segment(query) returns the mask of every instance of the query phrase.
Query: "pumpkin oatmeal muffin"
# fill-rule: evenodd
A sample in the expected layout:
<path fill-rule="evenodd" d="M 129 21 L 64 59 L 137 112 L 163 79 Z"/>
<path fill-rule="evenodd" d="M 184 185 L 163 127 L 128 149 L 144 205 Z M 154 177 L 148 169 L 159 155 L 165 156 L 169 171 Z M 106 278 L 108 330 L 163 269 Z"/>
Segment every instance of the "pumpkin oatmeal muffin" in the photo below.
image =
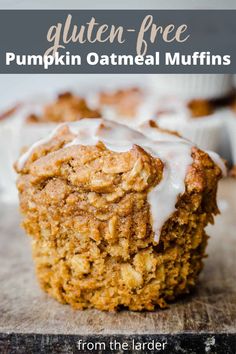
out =
<path fill-rule="evenodd" d="M 26 119 L 27 123 L 49 123 L 47 122 L 55 123 L 75 121 L 84 118 L 96 118 L 101 116 L 98 110 L 91 109 L 87 104 L 86 100 L 79 96 L 77 96 L 70 92 L 64 92 L 66 93 L 59 94 L 56 100 L 46 105 L 42 108 L 42 112 L 39 114 L 33 113 L 29 114 Z"/>
<path fill-rule="evenodd" d="M 144 100 L 144 94 L 140 88 L 136 87 L 130 87 L 132 88 L 120 89 L 113 91 L 102 91 L 99 95 L 98 104 L 102 111 L 104 116 L 110 119 L 112 114 L 118 120 L 123 117 L 128 118 L 126 119 L 134 118 L 137 116 L 139 108 Z"/>
<path fill-rule="evenodd" d="M 62 125 L 47 138 L 36 143 L 17 161 L 16 167 L 19 177 L 17 182 L 24 229 L 32 237 L 33 257 L 35 262 L 37 276 L 41 286 L 47 293 L 62 303 L 68 303 L 77 309 L 94 308 L 102 310 L 114 310 L 125 308 L 132 310 L 154 310 L 156 306 L 163 308 L 169 302 L 181 295 L 189 292 L 195 285 L 203 264 L 208 237 L 205 231 L 206 224 L 213 222 L 218 210 L 216 202 L 217 183 L 222 174 L 216 154 L 208 155 L 177 135 L 160 130 L 151 122 L 142 126 L 142 133 L 121 125 L 101 119 L 84 119 L 77 122 Z"/>

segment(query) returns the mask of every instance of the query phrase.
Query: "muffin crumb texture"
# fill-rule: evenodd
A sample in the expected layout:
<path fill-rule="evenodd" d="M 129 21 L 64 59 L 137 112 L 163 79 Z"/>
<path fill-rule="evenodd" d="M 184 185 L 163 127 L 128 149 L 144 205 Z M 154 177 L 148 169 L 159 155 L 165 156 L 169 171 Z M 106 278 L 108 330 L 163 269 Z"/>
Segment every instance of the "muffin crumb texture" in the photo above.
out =
<path fill-rule="evenodd" d="M 108 149 L 100 142 L 93 146 L 84 146 L 80 145 L 64 146 L 74 140 L 74 134 L 64 125 L 51 140 L 44 144 L 36 147 L 19 173 L 18 184 L 21 211 L 23 215 L 23 227 L 32 238 L 33 255 L 36 266 L 36 272 L 42 289 L 62 303 L 68 303 L 77 309 L 94 308 L 102 310 L 116 310 L 124 308 L 137 311 L 142 310 L 154 310 L 156 306 L 163 308 L 181 294 L 187 293 L 195 286 L 199 272 L 201 271 L 208 237 L 204 230 L 206 225 L 213 222 L 213 215 L 218 213 L 216 202 L 217 183 L 221 175 L 221 171 L 206 153 L 196 148 L 192 148 L 193 163 L 189 168 L 185 181 L 186 189 L 184 194 L 178 198 L 175 211 L 165 223 L 158 243 L 154 242 L 150 209 L 147 199 L 148 192 L 163 180 L 163 162 L 137 146 L 126 152 L 115 152 Z M 157 209 L 162 207 L 157 200 Z"/>

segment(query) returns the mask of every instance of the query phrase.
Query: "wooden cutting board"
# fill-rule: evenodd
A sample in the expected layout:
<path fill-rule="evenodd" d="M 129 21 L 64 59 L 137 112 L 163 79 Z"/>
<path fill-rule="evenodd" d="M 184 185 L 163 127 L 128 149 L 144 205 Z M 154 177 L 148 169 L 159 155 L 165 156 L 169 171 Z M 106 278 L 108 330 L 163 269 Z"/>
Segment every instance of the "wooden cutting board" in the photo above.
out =
<path fill-rule="evenodd" d="M 209 227 L 208 232 L 212 237 L 209 242 L 208 251 L 209 256 L 205 261 L 205 268 L 201 275 L 198 287 L 194 293 L 171 305 L 169 309 L 148 313 L 123 312 L 117 313 L 107 313 L 94 310 L 76 311 L 66 305 L 62 305 L 50 298 L 40 290 L 35 279 L 30 247 L 30 241 L 19 227 L 19 217 L 17 206 L 0 204 L 0 353 L 94 353 L 98 352 L 115 353 L 158 353 L 236 353 L 236 180 L 226 179 L 221 182 L 219 190 L 219 205 L 223 215 L 217 217 L 216 224 Z"/>

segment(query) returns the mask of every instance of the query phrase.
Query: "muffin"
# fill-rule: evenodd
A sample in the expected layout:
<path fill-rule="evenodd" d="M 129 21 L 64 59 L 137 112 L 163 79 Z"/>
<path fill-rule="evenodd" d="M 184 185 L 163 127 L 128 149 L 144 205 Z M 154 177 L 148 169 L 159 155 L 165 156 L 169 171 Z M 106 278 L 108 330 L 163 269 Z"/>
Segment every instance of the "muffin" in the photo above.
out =
<path fill-rule="evenodd" d="M 191 140 L 201 148 L 213 150 L 218 152 L 228 160 L 230 157 L 230 148 L 226 138 L 227 132 L 225 122 L 227 113 L 224 108 L 228 106 L 232 100 L 233 94 L 233 84 L 232 75 L 226 74 L 181 74 L 176 75 L 156 75 L 151 77 L 150 84 L 154 95 L 158 101 L 159 107 L 154 118 L 160 126 L 169 129 L 178 131 L 183 136 Z"/>
<path fill-rule="evenodd" d="M 59 126 L 50 136 L 34 144 L 16 163 L 16 169 L 19 175 L 17 184 L 24 229 L 32 238 L 32 245 L 37 277 L 43 290 L 62 303 L 67 303 L 78 309 L 95 308 L 102 310 L 116 310 L 124 308 L 137 311 L 144 310 L 154 310 L 157 306 L 163 308 L 177 297 L 190 291 L 195 285 L 203 264 L 208 237 L 205 231 L 206 224 L 214 222 L 214 215 L 218 214 L 216 199 L 217 185 L 222 173 L 217 155 L 210 156 L 179 136 L 160 129 L 152 122 L 143 125 L 141 133 L 119 124 L 101 119 L 84 119 L 80 121 Z"/>
<path fill-rule="evenodd" d="M 29 114 L 25 121 L 28 123 L 49 123 L 47 122 L 55 123 L 68 122 L 72 121 L 76 121 L 83 118 L 95 118 L 100 117 L 100 112 L 96 110 L 91 109 L 87 104 L 85 99 L 81 97 L 77 96 L 70 92 L 64 92 L 66 93 L 59 94 L 56 100 L 46 105 L 42 110 L 41 114 L 37 114 L 33 113 Z"/>
<path fill-rule="evenodd" d="M 164 82 L 157 76 L 156 83 L 157 89 L 152 84 L 142 89 L 135 87 L 110 91 L 104 91 L 99 94 L 97 105 L 100 109 L 104 118 L 124 124 L 135 129 L 142 123 L 151 119 L 156 121 L 157 124 L 164 129 L 176 131 L 186 138 L 190 140 L 203 149 L 217 151 L 226 159 L 230 159 L 229 145 L 227 144 L 225 124 L 225 115 L 227 115 L 225 108 L 229 105 L 232 100 L 232 86 L 230 86 L 230 78 L 222 77 L 221 81 L 217 80 L 218 85 L 222 80 L 222 87 L 216 89 L 214 85 L 214 76 L 206 75 L 205 82 L 202 75 L 197 81 L 193 76 L 188 76 L 182 81 L 182 75 L 173 78 L 168 76 L 166 82 L 173 82 L 169 91 L 165 90 L 165 84 L 162 91 L 159 84 Z M 199 96 L 199 85 L 207 85 L 207 92 L 201 89 L 202 95 Z M 191 94 L 187 95 L 187 85 L 189 78 L 191 86 Z M 196 83 L 195 98 L 193 88 Z M 218 97 L 219 93 L 223 95 Z M 175 93 L 171 94 L 172 90 Z"/>
<path fill-rule="evenodd" d="M 126 88 L 121 88 L 116 90 L 102 91 L 98 94 L 98 103 L 97 103 L 100 108 L 102 115 L 105 119 L 117 121 L 117 122 L 132 126 L 135 120 L 139 114 L 140 107 L 144 104 L 146 96 L 141 88 L 137 87 L 130 87 Z"/>
<path fill-rule="evenodd" d="M 224 121 L 225 109 L 218 109 L 217 101 L 203 100 L 180 101 L 179 99 L 169 99 L 167 104 L 162 103 L 166 101 L 160 99 L 159 107 L 154 114 L 154 119 L 160 127 L 171 130 L 176 131 L 186 138 L 192 141 L 202 149 L 211 150 L 219 152 L 222 130 L 224 127 Z"/>
<path fill-rule="evenodd" d="M 59 123 L 76 121 L 85 118 L 97 118 L 102 116 L 99 111 L 90 107 L 82 96 L 78 96 L 71 92 L 67 92 L 59 94 L 56 98 L 42 104 L 41 103 L 40 109 L 33 110 L 25 116 L 25 123 L 22 127 L 22 134 L 26 145 L 30 145 L 34 142 L 38 140 L 47 134 L 59 124 Z"/>

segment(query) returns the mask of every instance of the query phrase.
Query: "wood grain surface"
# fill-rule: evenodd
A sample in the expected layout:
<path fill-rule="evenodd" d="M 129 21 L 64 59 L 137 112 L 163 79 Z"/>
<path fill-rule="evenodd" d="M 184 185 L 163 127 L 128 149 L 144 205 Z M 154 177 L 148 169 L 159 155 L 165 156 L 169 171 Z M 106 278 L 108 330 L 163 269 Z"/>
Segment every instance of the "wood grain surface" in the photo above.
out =
<path fill-rule="evenodd" d="M 166 310 L 159 310 L 149 313 L 145 312 L 139 313 L 125 311 L 117 313 L 106 313 L 95 310 L 75 311 L 67 305 L 62 305 L 50 298 L 39 289 L 34 274 L 34 269 L 31 257 L 30 240 L 19 227 L 20 218 L 16 205 L 0 205 L 0 333 L 3 337 L 14 333 L 41 335 L 45 334 L 82 335 L 88 336 L 95 335 L 126 335 L 176 334 L 180 335 L 184 333 L 199 334 L 236 334 L 236 180 L 226 179 L 221 182 L 219 190 L 219 206 L 222 213 L 217 217 L 215 225 L 208 228 L 208 232 L 211 236 L 208 247 L 209 256 L 205 261 L 205 267 L 200 277 L 199 283 L 195 292 L 181 300 L 177 301 Z"/>

